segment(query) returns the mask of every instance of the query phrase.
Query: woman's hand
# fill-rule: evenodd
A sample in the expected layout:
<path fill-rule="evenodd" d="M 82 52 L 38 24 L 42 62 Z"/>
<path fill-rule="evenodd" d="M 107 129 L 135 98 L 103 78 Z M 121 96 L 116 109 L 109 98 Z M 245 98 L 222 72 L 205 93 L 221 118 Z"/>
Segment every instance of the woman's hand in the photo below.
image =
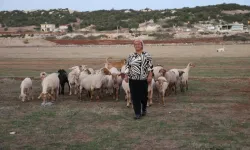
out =
<path fill-rule="evenodd" d="M 152 79 L 152 72 L 150 72 L 147 78 L 147 82 L 150 83 L 151 83 Z"/>

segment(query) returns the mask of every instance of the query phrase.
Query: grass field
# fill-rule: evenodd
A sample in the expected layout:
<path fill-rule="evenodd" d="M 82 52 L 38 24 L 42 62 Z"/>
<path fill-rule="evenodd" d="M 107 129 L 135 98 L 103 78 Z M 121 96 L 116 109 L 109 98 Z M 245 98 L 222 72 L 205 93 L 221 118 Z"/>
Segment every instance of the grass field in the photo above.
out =
<path fill-rule="evenodd" d="M 161 64 L 168 69 L 173 68 L 184 68 L 188 62 L 194 62 L 197 66 L 190 71 L 189 91 L 182 93 L 178 90 L 178 94 L 167 97 L 167 103 L 166 108 L 159 104 L 156 95 L 153 100 L 155 104 L 148 108 L 148 115 L 139 120 L 133 120 L 133 112 L 132 108 L 127 108 L 122 92 L 118 102 L 108 97 L 99 102 L 86 100 L 83 102 L 79 102 L 76 96 L 60 96 L 59 101 L 54 105 L 50 107 L 40 107 L 41 101 L 37 100 L 37 96 L 41 91 L 41 86 L 40 81 L 34 81 L 34 90 L 35 100 L 23 103 L 18 98 L 20 91 L 19 87 L 21 81 L 6 79 L 0 79 L 0 149 L 85 149 L 141 149 L 139 150 L 151 149 L 250 149 L 250 83 L 249 79 L 250 75 L 250 58 L 246 55 L 245 57 L 234 55 L 229 56 L 205 57 L 156 57 L 162 54 L 158 54 L 154 59 L 154 64 Z M 9 55 L 9 57 L 0 57 L 0 77 L 13 76 L 38 76 L 41 71 L 54 72 L 61 68 L 67 69 L 73 65 L 80 64 L 86 64 L 90 67 L 97 68 L 103 66 L 104 58 L 57 58 L 14 58 Z M 16 135 L 10 135 L 10 131 L 15 131 Z"/>

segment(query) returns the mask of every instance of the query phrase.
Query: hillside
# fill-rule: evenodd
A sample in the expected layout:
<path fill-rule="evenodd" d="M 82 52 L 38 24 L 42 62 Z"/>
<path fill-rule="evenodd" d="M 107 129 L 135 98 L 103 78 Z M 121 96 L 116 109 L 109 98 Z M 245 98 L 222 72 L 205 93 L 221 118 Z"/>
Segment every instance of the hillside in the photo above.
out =
<path fill-rule="evenodd" d="M 164 28 L 172 27 L 173 25 L 182 26 L 189 22 L 188 26 L 201 21 L 212 21 L 213 24 L 217 24 L 221 22 L 230 23 L 237 21 L 237 22 L 247 24 L 247 21 L 250 20 L 250 6 L 241 5 L 235 4 L 219 4 L 217 5 L 212 5 L 208 6 L 200 7 L 189 8 L 185 7 L 181 9 L 176 9 L 154 10 L 147 8 L 142 11 L 138 11 L 129 9 L 119 10 L 102 10 L 87 12 L 72 11 L 68 9 L 57 9 L 43 10 L 23 11 L 19 10 L 9 11 L 0 11 L 0 24 L 2 24 L 2 27 L 17 27 L 30 26 L 35 25 L 39 27 L 44 22 L 56 24 L 57 27 L 62 24 L 66 24 L 78 21 L 79 25 L 74 28 L 83 28 L 88 26 L 92 24 L 96 25 L 96 29 L 100 31 L 107 30 L 114 30 L 119 26 L 125 28 L 136 28 L 139 24 L 152 19 L 159 24 Z"/>

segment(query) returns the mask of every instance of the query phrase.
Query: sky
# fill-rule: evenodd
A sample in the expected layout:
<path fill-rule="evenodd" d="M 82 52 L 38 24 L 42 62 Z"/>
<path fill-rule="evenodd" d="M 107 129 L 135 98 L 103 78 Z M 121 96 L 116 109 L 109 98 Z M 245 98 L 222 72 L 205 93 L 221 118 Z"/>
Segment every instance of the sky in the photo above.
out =
<path fill-rule="evenodd" d="M 82 11 L 90 11 L 104 9 L 109 10 L 113 8 L 116 9 L 133 9 L 137 10 L 146 8 L 157 9 L 169 9 L 186 7 L 190 7 L 210 5 L 226 3 L 235 3 L 243 5 L 250 5 L 250 0 L 0 0 L 0 11 L 7 10 L 17 10 L 15 9 L 21 10 L 44 9 L 68 8 L 73 10 Z"/>

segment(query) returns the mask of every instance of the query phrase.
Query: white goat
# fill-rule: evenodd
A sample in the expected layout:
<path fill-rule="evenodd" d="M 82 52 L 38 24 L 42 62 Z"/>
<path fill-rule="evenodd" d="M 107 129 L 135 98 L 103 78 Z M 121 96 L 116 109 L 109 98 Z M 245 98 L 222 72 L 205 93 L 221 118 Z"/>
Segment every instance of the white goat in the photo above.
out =
<path fill-rule="evenodd" d="M 165 98 L 166 90 L 168 89 L 169 83 L 165 77 L 162 76 L 157 79 L 155 85 L 156 83 L 156 87 L 158 92 L 159 97 L 163 98 L 162 99 L 163 106 L 165 106 Z"/>
<path fill-rule="evenodd" d="M 20 87 L 21 91 L 21 95 L 20 93 L 19 99 L 22 99 L 23 103 L 27 97 L 28 100 L 30 100 L 30 97 L 33 101 L 32 86 L 32 80 L 30 78 L 26 77 L 21 83 Z"/>
<path fill-rule="evenodd" d="M 125 98 L 127 102 L 127 107 L 129 107 L 132 102 L 131 99 L 131 95 L 129 85 L 129 83 L 124 80 L 122 82 L 122 86 L 124 90 L 125 94 Z"/>
<path fill-rule="evenodd" d="M 153 92 L 155 84 L 155 80 L 153 79 L 152 79 L 151 83 L 148 84 L 148 97 L 147 106 L 151 106 L 153 103 L 153 99 L 152 101 L 153 97 Z"/>
<path fill-rule="evenodd" d="M 154 79 L 157 80 L 161 75 L 162 74 L 158 72 L 162 69 L 164 68 L 162 66 L 158 64 L 157 66 L 153 67 L 153 69 Z"/>
<path fill-rule="evenodd" d="M 190 62 L 191 63 L 188 63 L 187 67 L 183 69 L 177 69 L 180 71 L 184 71 L 184 72 L 181 78 L 179 79 L 181 79 L 180 84 L 180 88 L 183 93 L 185 90 L 185 86 L 187 91 L 188 89 L 188 84 L 189 72 L 192 67 L 196 67 L 195 66 L 194 64 Z"/>
<path fill-rule="evenodd" d="M 116 68 L 115 67 L 111 67 L 109 70 L 111 74 L 110 76 L 112 77 L 108 77 L 109 82 L 108 83 L 109 87 L 107 88 L 112 88 L 110 87 L 112 84 L 113 92 L 113 99 L 119 100 L 117 99 L 119 99 L 119 95 L 120 87 L 122 83 L 122 75 L 120 71 Z M 113 81 L 110 81 L 111 80 Z"/>
<path fill-rule="evenodd" d="M 80 84 L 80 88 L 79 97 L 81 101 L 82 99 L 82 92 L 84 88 L 86 91 L 90 91 L 90 97 L 91 101 L 93 97 L 93 92 L 96 90 L 98 94 L 97 98 L 95 99 L 99 99 L 101 87 L 103 86 L 103 80 L 105 79 L 105 75 L 110 75 L 110 73 L 108 69 L 104 68 L 103 67 L 100 71 L 100 73 L 96 74 L 92 74 L 86 75 L 83 79 L 81 75 Z"/>
<path fill-rule="evenodd" d="M 57 100 L 59 93 L 60 82 L 58 77 L 58 73 L 52 73 L 48 75 L 43 79 L 42 84 L 42 92 L 38 98 L 38 99 L 42 98 L 44 104 L 46 102 L 47 98 L 52 98 L 53 100 Z M 49 93 L 49 90 L 51 90 L 51 93 Z"/>
<path fill-rule="evenodd" d="M 72 70 L 73 71 L 69 72 L 68 77 L 68 79 L 70 87 L 70 91 L 69 95 L 72 95 L 72 92 L 74 88 L 74 93 L 76 96 L 77 92 L 77 91 L 79 87 L 79 78 L 81 71 L 86 69 L 86 65 L 82 65 L 80 66 L 75 66 L 68 69 Z"/>
<path fill-rule="evenodd" d="M 218 49 L 217 48 L 217 52 L 225 52 L 225 48 L 223 44 L 223 47 Z"/>
<path fill-rule="evenodd" d="M 183 75 L 182 74 L 185 72 L 181 71 L 177 71 L 172 69 L 168 71 L 164 70 L 166 69 L 162 69 L 158 72 L 161 73 L 163 77 L 165 77 L 169 84 L 168 87 L 169 93 L 170 95 L 172 89 L 175 93 L 176 95 L 177 91 L 177 86 L 179 77 Z"/>

